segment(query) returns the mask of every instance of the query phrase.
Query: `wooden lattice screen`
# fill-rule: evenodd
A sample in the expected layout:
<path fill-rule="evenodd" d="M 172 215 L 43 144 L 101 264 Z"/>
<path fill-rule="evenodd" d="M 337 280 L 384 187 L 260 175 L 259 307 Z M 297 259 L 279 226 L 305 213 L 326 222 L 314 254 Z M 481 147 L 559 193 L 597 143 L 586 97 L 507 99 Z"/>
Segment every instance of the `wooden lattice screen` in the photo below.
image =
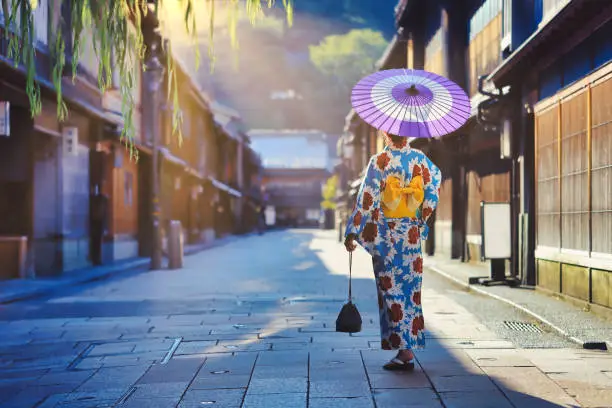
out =
<path fill-rule="evenodd" d="M 536 118 L 536 143 L 537 165 L 537 210 L 536 214 L 537 234 L 537 244 L 541 246 L 560 248 L 560 217 L 558 144 L 558 111 L 556 107 L 539 114 Z"/>
<path fill-rule="evenodd" d="M 561 233 L 561 248 L 575 250 L 588 251 L 589 241 L 588 174 L 587 121 L 587 95 L 584 91 L 562 102 L 561 107 Z"/>
<path fill-rule="evenodd" d="M 597 253 L 612 254 L 612 97 L 612 78 L 596 85 L 592 89 L 592 219 L 592 251 Z"/>
<path fill-rule="evenodd" d="M 491 72 L 499 63 L 501 59 L 501 52 L 500 48 L 502 25 L 502 13 L 500 12 L 496 17 L 491 20 L 483 30 L 476 35 L 470 43 L 468 56 L 469 60 L 469 91 L 471 97 L 478 93 L 478 77 Z"/>
<path fill-rule="evenodd" d="M 612 78 L 593 85 L 590 89 L 586 87 L 567 98 L 538 113 L 536 117 L 537 184 L 537 212 L 536 216 L 537 245 L 589 253 L 612 254 L 612 102 L 609 96 L 612 92 Z"/>

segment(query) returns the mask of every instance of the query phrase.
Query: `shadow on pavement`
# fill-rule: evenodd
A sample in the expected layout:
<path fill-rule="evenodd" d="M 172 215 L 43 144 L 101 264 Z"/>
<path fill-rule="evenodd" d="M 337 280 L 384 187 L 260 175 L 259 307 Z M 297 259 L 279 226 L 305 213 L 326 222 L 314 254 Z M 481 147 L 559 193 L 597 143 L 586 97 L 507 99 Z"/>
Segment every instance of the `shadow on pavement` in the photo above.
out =
<path fill-rule="evenodd" d="M 428 334 L 427 349 L 417 354 L 418 366 L 413 373 L 391 373 L 381 367 L 394 353 L 379 350 L 378 317 L 376 292 L 368 259 L 362 254 L 355 268 L 354 293 L 364 321 L 363 332 L 352 335 L 335 333 L 335 318 L 346 298 L 347 280 L 346 255 L 333 233 L 309 230 L 288 230 L 248 238 L 188 257 L 183 270 L 132 273 L 106 281 L 68 289 L 60 297 L 12 304 L 0 309 L 0 407 L 73 407 L 80 406 L 163 407 L 372 407 L 552 407 L 571 406 L 571 399 L 554 393 L 561 389 L 531 364 L 506 366 L 482 340 L 472 340 L 468 317 L 459 315 L 440 321 L 466 325 L 464 337 L 442 335 L 435 326 Z M 493 357 L 472 358 L 465 350 L 489 350 Z M 560 406 L 529 394 L 543 395 L 550 399 L 567 402 Z M 440 318 L 428 314 L 425 300 L 425 322 Z"/>

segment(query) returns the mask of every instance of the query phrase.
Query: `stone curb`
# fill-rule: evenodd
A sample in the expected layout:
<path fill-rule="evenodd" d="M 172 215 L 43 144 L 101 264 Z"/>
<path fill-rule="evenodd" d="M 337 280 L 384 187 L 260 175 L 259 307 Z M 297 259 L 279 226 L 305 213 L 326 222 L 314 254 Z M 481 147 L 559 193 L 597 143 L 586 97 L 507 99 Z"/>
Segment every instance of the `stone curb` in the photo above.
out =
<path fill-rule="evenodd" d="M 447 279 L 452 281 L 457 284 L 466 289 L 489 297 L 505 303 L 529 315 L 538 321 L 574 343 L 586 349 L 587 342 L 571 335 L 542 316 L 523 306 L 507 298 L 494 294 L 463 281 L 460 279 L 453 276 L 434 266 L 425 265 L 425 268 L 430 270 Z M 612 349 L 612 345 L 606 342 L 608 349 Z"/>

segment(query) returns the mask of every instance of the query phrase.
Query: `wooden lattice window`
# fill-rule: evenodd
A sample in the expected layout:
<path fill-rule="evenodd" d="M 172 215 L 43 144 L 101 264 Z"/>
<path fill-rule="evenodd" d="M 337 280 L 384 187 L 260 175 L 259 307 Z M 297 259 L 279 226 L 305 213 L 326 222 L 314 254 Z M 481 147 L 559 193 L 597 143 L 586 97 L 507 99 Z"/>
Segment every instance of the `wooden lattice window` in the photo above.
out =
<path fill-rule="evenodd" d="M 592 88 L 592 211 L 592 251 L 596 253 L 612 254 L 612 100 L 610 96 L 612 92 L 612 78 Z"/>
<path fill-rule="evenodd" d="M 536 211 L 537 239 L 538 246 L 560 248 L 560 217 L 559 194 L 558 153 L 558 112 L 556 107 L 537 115 L 536 120 L 536 131 L 537 137 L 536 141 L 537 161 L 537 184 L 536 191 L 537 207 Z"/>
<path fill-rule="evenodd" d="M 565 249 L 589 251 L 589 238 L 588 221 L 589 217 L 588 198 L 588 166 L 586 93 L 583 92 L 563 102 L 561 108 L 562 121 L 561 152 L 561 248 Z"/>

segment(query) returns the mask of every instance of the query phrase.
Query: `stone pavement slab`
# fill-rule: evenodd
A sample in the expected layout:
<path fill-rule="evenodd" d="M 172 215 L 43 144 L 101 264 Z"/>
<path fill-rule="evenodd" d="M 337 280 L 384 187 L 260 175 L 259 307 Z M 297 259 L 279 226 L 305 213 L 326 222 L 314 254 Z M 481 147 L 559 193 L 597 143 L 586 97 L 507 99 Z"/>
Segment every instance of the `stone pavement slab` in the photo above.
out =
<path fill-rule="evenodd" d="M 295 393 L 307 393 L 308 389 L 308 380 L 305 378 L 293 378 L 289 377 L 287 378 L 255 378 L 250 381 L 248 385 L 248 390 L 247 394 L 272 394 Z"/>
<path fill-rule="evenodd" d="M 307 395 L 304 393 L 293 393 L 291 394 L 271 394 L 267 395 L 247 394 L 244 401 L 242 408 L 285 408 L 289 407 L 296 408 L 307 408 Z"/>
<path fill-rule="evenodd" d="M 240 408 L 242 404 L 245 394 L 245 389 L 218 389 L 216 390 L 191 390 L 185 393 L 178 407 L 179 408 L 200 408 L 210 406 L 217 408 Z"/>
<path fill-rule="evenodd" d="M 336 408 L 374 408 L 373 398 L 369 397 L 357 397 L 353 398 L 309 398 L 309 408 L 327 408 L 331 407 Z"/>
<path fill-rule="evenodd" d="M 483 391 L 475 390 L 470 391 L 457 391 L 440 393 L 440 397 L 446 408 L 512 408 L 513 406 L 502 392 L 498 390 L 487 390 Z M 549 403 L 549 408 L 553 408 L 552 407 Z"/>
<path fill-rule="evenodd" d="M 438 396 L 434 390 L 430 388 L 416 388 L 412 389 L 383 389 L 374 391 L 373 393 L 377 408 L 396 408 L 400 406 L 400 404 L 406 404 L 406 406 L 418 408 L 441 408 L 443 407 Z"/>

